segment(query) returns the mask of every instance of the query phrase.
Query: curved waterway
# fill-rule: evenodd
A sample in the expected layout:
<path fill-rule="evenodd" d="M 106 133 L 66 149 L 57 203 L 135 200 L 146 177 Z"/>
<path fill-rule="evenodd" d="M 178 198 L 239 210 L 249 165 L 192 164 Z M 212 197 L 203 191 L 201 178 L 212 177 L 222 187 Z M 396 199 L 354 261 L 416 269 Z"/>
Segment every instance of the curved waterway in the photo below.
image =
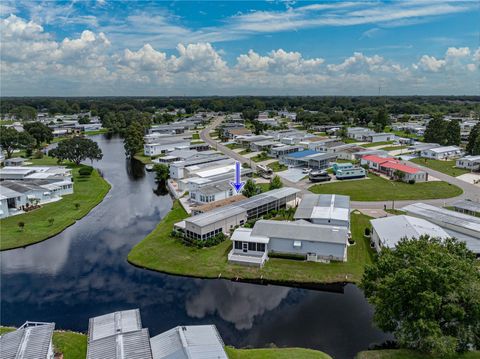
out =
<path fill-rule="evenodd" d="M 86 332 L 90 317 L 124 309 L 140 308 L 144 327 L 148 327 L 152 336 L 178 325 L 212 323 L 217 326 L 226 344 L 238 347 L 263 347 L 273 343 L 280 347 L 306 347 L 324 351 L 336 358 L 352 358 L 356 352 L 366 349 L 371 344 L 380 343 L 390 338 L 372 325 L 372 307 L 368 305 L 361 290 L 352 285 L 330 287 L 328 291 L 311 290 L 270 285 L 266 286 L 220 280 L 205 280 L 174 276 L 139 269 L 127 263 L 126 258 L 131 248 L 145 237 L 168 212 L 172 203 L 171 197 L 156 195 L 153 174 L 145 172 L 142 163 L 126 161 L 121 138 L 100 135 L 94 137 L 103 150 L 104 158 L 96 164 L 113 187 L 103 202 L 88 215 L 60 234 L 48 240 L 25 248 L 1 252 L 1 325 L 20 325 L 27 320 L 56 322 L 56 328 Z"/>

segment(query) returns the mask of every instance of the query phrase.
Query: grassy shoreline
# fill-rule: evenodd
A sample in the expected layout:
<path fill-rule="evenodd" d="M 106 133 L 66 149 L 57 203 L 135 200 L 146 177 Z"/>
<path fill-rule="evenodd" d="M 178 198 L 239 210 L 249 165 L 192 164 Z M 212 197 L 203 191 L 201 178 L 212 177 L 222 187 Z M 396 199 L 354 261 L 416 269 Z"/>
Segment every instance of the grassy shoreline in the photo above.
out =
<path fill-rule="evenodd" d="M 231 248 L 231 242 L 227 240 L 214 247 L 199 249 L 192 247 L 188 247 L 170 236 L 174 224 L 188 216 L 179 203 L 175 201 L 172 209 L 161 221 L 156 228 L 132 249 L 128 255 L 128 262 L 140 268 L 176 275 L 203 278 L 220 278 L 251 282 L 257 282 L 306 287 L 312 287 L 335 283 L 356 283 L 360 281 L 366 263 L 371 263 L 373 254 L 368 241 L 363 235 L 365 227 L 369 225 L 370 218 L 359 213 L 352 214 L 352 234 L 356 244 L 348 248 L 348 262 L 334 262 L 327 264 L 274 258 L 270 258 L 263 268 L 252 267 L 230 264 L 227 260 L 227 255 Z"/>
<path fill-rule="evenodd" d="M 345 181 L 313 185 L 308 190 L 314 193 L 350 195 L 352 201 L 379 201 L 436 199 L 449 198 L 461 195 L 464 192 L 458 187 L 442 181 L 426 182 L 422 182 L 411 184 L 402 182 L 390 181 L 379 176 L 369 174 L 367 179 L 363 180 Z"/>
<path fill-rule="evenodd" d="M 59 201 L 42 205 L 42 207 L 31 212 L 6 218 L 0 220 L 0 251 L 13 249 L 30 245 L 46 240 L 62 232 L 67 228 L 72 225 L 85 216 L 102 201 L 111 188 L 110 184 L 100 176 L 97 170 L 94 170 L 89 177 L 81 177 L 78 172 L 81 166 L 73 167 L 72 171 L 74 182 L 74 194 L 66 195 Z M 25 223 L 24 229 L 20 230 L 17 223 L 21 221 Z M 45 164 L 49 159 L 44 159 L 40 164 Z M 51 225 L 48 220 L 51 218 L 55 219 Z M 77 210 L 75 206 L 76 202 L 80 205 Z"/>

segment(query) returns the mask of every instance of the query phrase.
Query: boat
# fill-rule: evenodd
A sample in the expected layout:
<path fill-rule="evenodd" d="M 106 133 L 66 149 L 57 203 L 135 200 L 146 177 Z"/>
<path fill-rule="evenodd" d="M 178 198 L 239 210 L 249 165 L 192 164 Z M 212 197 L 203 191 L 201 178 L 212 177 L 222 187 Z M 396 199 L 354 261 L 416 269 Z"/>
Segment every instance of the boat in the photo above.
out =
<path fill-rule="evenodd" d="M 147 164 L 146 163 L 145 168 L 147 171 L 152 171 L 153 169 L 153 164 Z"/>
<path fill-rule="evenodd" d="M 330 181 L 331 179 L 330 175 L 325 171 L 311 171 L 309 174 L 309 180 L 312 182 L 319 182 Z"/>

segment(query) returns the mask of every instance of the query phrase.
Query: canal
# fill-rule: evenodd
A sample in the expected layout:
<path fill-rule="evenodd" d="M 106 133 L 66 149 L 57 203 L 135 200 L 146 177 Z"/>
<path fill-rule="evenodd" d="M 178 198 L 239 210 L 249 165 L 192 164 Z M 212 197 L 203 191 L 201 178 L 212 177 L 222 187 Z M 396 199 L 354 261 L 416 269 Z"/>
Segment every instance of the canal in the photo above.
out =
<path fill-rule="evenodd" d="M 86 332 L 90 317 L 124 309 L 140 308 L 144 327 L 148 327 L 152 336 L 178 325 L 212 323 L 217 326 L 226 344 L 238 347 L 263 347 L 273 343 L 277 346 L 304 347 L 321 350 L 337 358 L 352 358 L 356 352 L 367 349 L 369 345 L 381 343 L 390 337 L 372 326 L 372 311 L 361 291 L 354 285 L 331 287 L 324 291 L 240 283 L 223 280 L 204 280 L 166 275 L 136 268 L 127 263 L 126 258 L 130 249 L 147 235 L 170 209 L 172 202 L 169 196 L 156 195 L 153 174 L 147 173 L 139 162 L 126 163 L 122 139 L 99 135 L 94 137 L 103 150 L 104 158 L 95 164 L 112 185 L 112 189 L 101 204 L 88 215 L 60 234 L 46 241 L 25 248 L 1 252 L 1 324 L 19 326 L 25 321 L 54 321 L 56 328 Z"/>

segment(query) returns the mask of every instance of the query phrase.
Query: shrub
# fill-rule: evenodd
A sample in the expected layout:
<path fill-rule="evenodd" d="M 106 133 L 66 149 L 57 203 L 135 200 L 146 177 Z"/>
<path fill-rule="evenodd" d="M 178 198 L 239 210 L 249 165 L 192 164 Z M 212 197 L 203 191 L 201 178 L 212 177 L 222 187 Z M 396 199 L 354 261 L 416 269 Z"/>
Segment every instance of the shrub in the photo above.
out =
<path fill-rule="evenodd" d="M 75 208 L 78 210 L 80 207 L 80 202 L 79 204 L 78 202 L 74 204 Z"/>
<path fill-rule="evenodd" d="M 54 218 L 50 218 L 49 217 L 48 222 L 50 226 L 53 225 L 54 221 Z"/>
<path fill-rule="evenodd" d="M 408 183 L 412 185 L 415 184 L 415 180 L 413 179 L 409 180 Z"/>
<path fill-rule="evenodd" d="M 79 169 L 79 174 L 82 176 L 89 176 L 91 175 L 93 171 L 93 167 L 89 166 L 84 166 Z"/>
<path fill-rule="evenodd" d="M 21 221 L 17 223 L 19 224 L 18 225 L 19 229 L 23 231 L 23 230 L 25 226 L 25 222 Z"/>
<path fill-rule="evenodd" d="M 38 150 L 40 151 L 37 151 L 35 152 L 33 157 L 36 159 L 42 159 L 44 155 L 42 151 Z"/>
<path fill-rule="evenodd" d="M 364 232 L 366 237 L 370 236 L 371 232 L 371 231 L 369 227 L 366 227 Z"/>

